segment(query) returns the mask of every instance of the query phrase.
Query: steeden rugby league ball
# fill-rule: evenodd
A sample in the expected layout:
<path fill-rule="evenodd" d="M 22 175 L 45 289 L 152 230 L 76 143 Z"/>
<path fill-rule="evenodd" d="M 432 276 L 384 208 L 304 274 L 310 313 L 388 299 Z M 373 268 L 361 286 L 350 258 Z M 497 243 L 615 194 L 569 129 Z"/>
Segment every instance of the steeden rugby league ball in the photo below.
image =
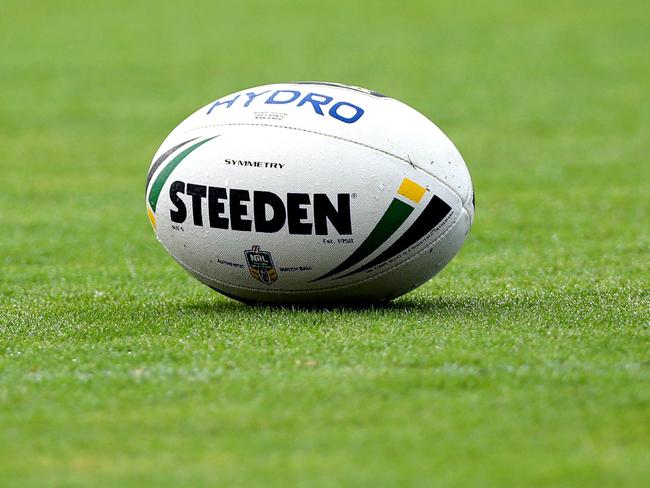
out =
<path fill-rule="evenodd" d="M 407 105 L 369 90 L 332 83 L 307 82 L 274 84 L 243 90 L 216 100 L 191 115 L 172 131 L 155 154 L 147 176 L 146 193 L 147 213 L 160 242 L 181 266 L 203 283 L 226 296 L 247 302 L 303 303 L 384 301 L 402 295 L 430 279 L 455 256 L 468 234 L 474 215 L 473 190 L 468 170 L 458 150 L 436 125 Z"/>

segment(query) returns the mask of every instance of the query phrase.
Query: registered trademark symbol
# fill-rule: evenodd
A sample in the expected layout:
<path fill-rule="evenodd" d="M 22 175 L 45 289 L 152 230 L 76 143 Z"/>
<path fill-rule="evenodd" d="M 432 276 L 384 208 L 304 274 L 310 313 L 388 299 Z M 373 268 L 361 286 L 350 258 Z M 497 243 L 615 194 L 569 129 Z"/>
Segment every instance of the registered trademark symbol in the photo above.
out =
<path fill-rule="evenodd" d="M 352 193 L 351 196 L 352 199 L 356 199 L 357 198 L 357 194 L 356 193 Z"/>

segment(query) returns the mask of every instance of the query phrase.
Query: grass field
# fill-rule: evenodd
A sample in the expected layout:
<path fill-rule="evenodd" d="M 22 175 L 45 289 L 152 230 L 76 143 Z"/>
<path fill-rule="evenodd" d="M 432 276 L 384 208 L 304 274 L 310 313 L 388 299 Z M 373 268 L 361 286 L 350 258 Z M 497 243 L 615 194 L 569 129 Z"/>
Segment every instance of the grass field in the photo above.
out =
<path fill-rule="evenodd" d="M 31 1 L 3 0 L 0 8 L 0 486 L 310 486 L 642 487 L 650 484 L 650 74 L 650 26 L 646 2 L 456 1 L 428 2 L 236 2 Z M 172 127 L 194 109 L 234 90 L 268 82 L 305 79 L 338 81 L 368 87 L 405 101 L 436 121 L 460 148 L 474 177 L 478 217 L 461 254 L 437 278 L 385 308 L 305 310 L 246 307 L 216 294 L 183 273 L 155 240 L 144 211 L 144 179 L 153 152 Z"/>

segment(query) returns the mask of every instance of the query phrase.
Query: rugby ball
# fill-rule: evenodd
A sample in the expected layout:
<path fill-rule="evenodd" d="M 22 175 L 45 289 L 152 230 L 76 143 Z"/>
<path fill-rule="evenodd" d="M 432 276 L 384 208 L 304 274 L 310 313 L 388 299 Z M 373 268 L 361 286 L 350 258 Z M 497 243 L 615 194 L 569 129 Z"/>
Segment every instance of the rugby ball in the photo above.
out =
<path fill-rule="evenodd" d="M 469 231 L 474 215 L 473 190 L 468 170 L 458 150 L 436 125 L 406 104 L 369 90 L 334 83 L 303 82 L 266 85 L 240 91 L 215 100 L 188 117 L 169 134 L 154 156 L 147 175 L 146 194 L 147 213 L 160 243 L 183 268 L 204 284 L 229 297 L 246 302 L 295 303 L 320 303 L 384 301 L 400 296 L 432 278 L 457 254 Z"/>

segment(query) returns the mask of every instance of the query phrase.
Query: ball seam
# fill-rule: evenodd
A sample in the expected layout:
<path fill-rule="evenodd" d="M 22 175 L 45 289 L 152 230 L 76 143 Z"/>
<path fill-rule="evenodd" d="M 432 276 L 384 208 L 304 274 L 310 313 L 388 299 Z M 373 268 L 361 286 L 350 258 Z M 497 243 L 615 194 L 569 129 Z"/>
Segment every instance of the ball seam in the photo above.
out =
<path fill-rule="evenodd" d="M 466 199 L 462 195 L 443 180 L 434 174 L 427 171 L 414 163 L 409 159 L 400 156 L 383 149 L 361 142 L 339 136 L 318 131 L 291 126 L 258 123 L 242 122 L 240 123 L 210 124 L 198 126 L 184 131 L 178 134 L 185 134 L 199 130 L 209 128 L 235 126 L 246 126 L 267 127 L 294 130 L 319 135 L 336 139 L 361 146 L 381 153 L 399 160 L 407 164 L 413 168 L 422 172 L 431 177 L 446 187 L 459 198 L 462 204 L 466 204 Z M 467 199 L 471 193 L 469 190 Z"/>
<path fill-rule="evenodd" d="M 214 283 L 244 290 L 256 292 L 268 292 L 284 294 L 310 294 L 331 291 L 350 286 L 362 284 L 373 279 L 379 278 L 383 275 L 399 268 L 405 265 L 425 252 L 435 245 L 453 230 L 460 221 L 462 214 L 465 209 L 461 207 L 461 211 L 455 221 L 439 236 L 432 242 L 423 249 L 395 267 L 390 268 L 377 274 L 361 280 L 326 288 L 321 288 L 310 290 L 280 290 L 276 289 L 270 290 L 238 285 L 233 284 L 210 277 L 188 265 L 176 256 L 162 241 L 156 233 L 156 237 L 161 244 L 176 261 L 184 267 L 192 272 L 197 274 Z"/>

